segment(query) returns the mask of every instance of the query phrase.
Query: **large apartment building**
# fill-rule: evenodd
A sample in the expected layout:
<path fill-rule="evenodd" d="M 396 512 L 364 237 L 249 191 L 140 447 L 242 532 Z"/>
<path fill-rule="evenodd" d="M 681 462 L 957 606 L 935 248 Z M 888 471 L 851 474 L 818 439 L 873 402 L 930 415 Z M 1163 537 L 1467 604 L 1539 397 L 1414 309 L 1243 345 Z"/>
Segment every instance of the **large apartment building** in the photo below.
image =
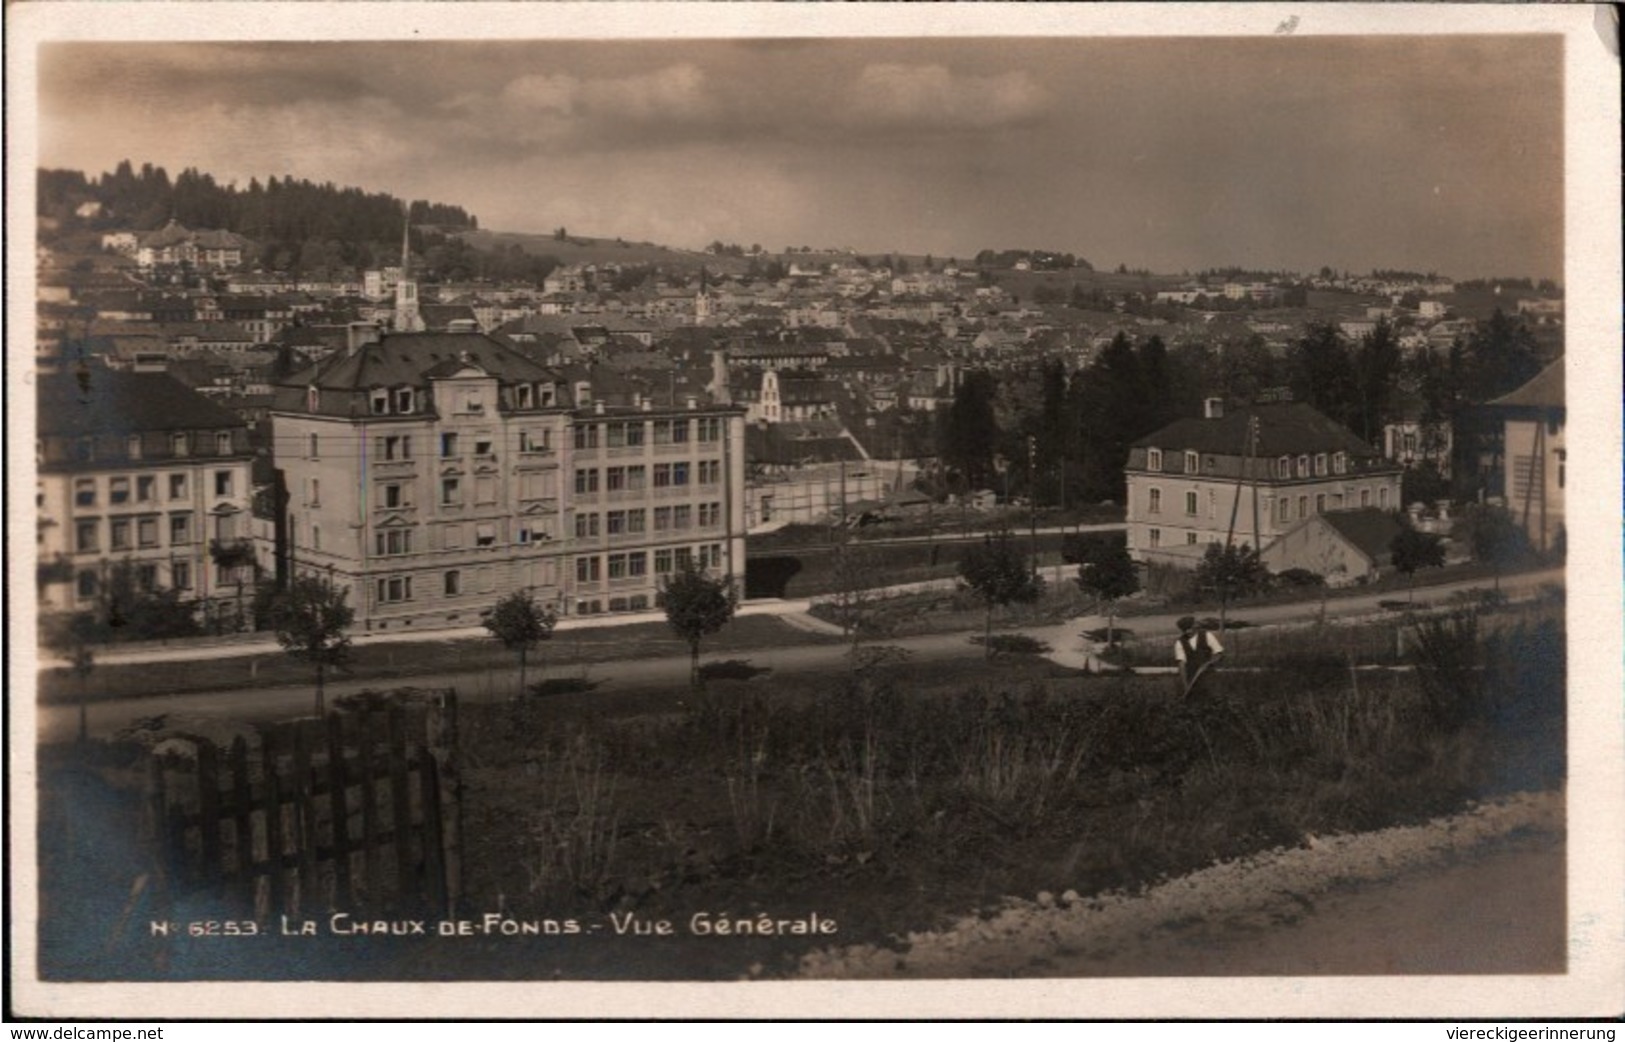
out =
<path fill-rule="evenodd" d="M 42 374 L 37 385 L 37 538 L 41 614 L 94 611 L 112 568 L 128 562 L 138 586 L 151 590 L 174 589 L 205 604 L 237 595 L 254 577 L 250 522 L 252 456 L 245 421 L 160 371 L 117 371 L 99 368 Z"/>
<path fill-rule="evenodd" d="M 744 409 L 685 399 L 658 402 L 635 394 L 611 401 L 596 395 L 590 379 L 572 381 L 478 332 L 379 334 L 354 328 L 348 348 L 275 388 L 274 457 L 286 491 L 279 550 L 285 571 L 321 573 L 348 590 L 361 630 L 469 626 L 502 595 L 523 588 L 567 615 L 646 610 L 656 605 L 660 583 L 687 557 L 711 571 L 743 578 L 744 567 Z"/>
<path fill-rule="evenodd" d="M 1330 512 L 1362 509 L 1399 510 L 1402 468 L 1345 428 L 1304 403 L 1266 403 L 1227 413 L 1217 399 L 1208 400 L 1201 418 L 1183 418 L 1134 443 L 1126 466 L 1128 548 L 1135 559 L 1195 566 L 1209 543 L 1233 541 L 1262 549 L 1307 519 Z"/>

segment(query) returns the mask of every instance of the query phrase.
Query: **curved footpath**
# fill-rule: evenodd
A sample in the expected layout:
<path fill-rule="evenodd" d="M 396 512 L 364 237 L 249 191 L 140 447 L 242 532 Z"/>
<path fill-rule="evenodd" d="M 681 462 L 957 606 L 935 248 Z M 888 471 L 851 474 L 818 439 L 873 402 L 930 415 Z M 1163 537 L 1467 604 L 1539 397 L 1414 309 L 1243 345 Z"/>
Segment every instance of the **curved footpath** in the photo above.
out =
<path fill-rule="evenodd" d="M 1042 893 L 1032 900 L 1009 899 L 992 917 L 967 917 L 947 929 L 911 934 L 896 949 L 865 945 L 819 951 L 802 958 L 798 977 L 817 979 L 910 979 L 1042 977 L 1224 976 L 1507 973 L 1563 973 L 1566 947 L 1564 796 L 1559 791 L 1520 794 L 1427 824 L 1356 834 L 1309 838 L 1306 845 L 1224 862 L 1137 893 L 1113 892 L 1090 898 Z"/>

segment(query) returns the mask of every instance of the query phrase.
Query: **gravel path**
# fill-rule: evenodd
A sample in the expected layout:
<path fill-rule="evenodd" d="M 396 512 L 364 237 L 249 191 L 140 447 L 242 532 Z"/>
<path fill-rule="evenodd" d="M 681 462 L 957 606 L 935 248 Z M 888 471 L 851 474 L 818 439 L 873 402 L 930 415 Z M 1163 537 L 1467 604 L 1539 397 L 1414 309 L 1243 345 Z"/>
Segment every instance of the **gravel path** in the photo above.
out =
<path fill-rule="evenodd" d="M 1306 846 L 1225 862 L 1134 894 L 1115 892 L 1092 897 L 1043 893 L 1032 900 L 1010 899 L 991 918 L 967 917 L 948 929 L 910 935 L 898 950 L 866 945 L 810 953 L 801 962 L 799 977 L 818 979 L 911 979 L 1029 977 L 1407 973 L 1562 973 L 1564 947 L 1563 794 L 1547 792 L 1518 795 L 1425 825 L 1309 839 Z"/>

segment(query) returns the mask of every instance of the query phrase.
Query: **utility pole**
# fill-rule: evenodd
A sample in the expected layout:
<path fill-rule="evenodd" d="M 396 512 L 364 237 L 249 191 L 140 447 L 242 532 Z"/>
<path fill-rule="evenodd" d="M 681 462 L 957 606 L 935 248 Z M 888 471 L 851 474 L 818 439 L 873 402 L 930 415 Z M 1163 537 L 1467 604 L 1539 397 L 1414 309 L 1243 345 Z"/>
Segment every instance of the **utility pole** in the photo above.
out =
<path fill-rule="evenodd" d="M 1035 478 L 1036 456 L 1036 437 L 1030 434 L 1027 439 L 1028 457 L 1029 500 L 1032 564 L 1032 572 L 1035 579 L 1038 574 L 1038 553 L 1036 515 L 1036 489 Z"/>

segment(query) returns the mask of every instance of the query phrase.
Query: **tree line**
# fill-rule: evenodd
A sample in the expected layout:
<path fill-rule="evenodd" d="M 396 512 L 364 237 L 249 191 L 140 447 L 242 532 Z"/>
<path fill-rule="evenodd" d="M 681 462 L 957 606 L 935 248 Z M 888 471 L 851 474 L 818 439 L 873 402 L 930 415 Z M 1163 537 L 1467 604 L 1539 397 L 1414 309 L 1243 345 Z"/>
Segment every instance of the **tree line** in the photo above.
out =
<path fill-rule="evenodd" d="M 998 251 L 991 249 L 982 249 L 974 256 L 974 264 L 980 268 L 1012 268 L 1019 262 L 1025 261 L 1035 271 L 1066 270 L 1077 268 L 1094 271 L 1090 262 L 1071 253 L 1020 249 Z"/>
<path fill-rule="evenodd" d="M 1393 328 L 1381 320 L 1369 334 L 1350 341 L 1333 323 L 1314 323 L 1282 354 L 1257 337 L 1227 342 L 1182 344 L 1170 349 L 1157 335 L 1136 343 L 1120 332 L 1086 367 L 1072 372 L 1056 358 L 1023 370 L 966 372 L 937 429 L 943 491 L 962 492 L 983 488 L 1029 497 L 1046 506 L 1125 500 L 1124 470 L 1130 445 L 1178 418 L 1201 415 L 1203 398 L 1215 396 L 1232 403 L 1249 403 L 1271 394 L 1308 404 L 1379 449 L 1386 424 L 1399 417 L 1411 395 L 1420 402 L 1418 421 L 1453 425 L 1458 486 L 1416 490 L 1416 499 L 1472 496 L 1476 454 L 1493 431 L 1473 407 L 1508 393 L 1538 374 L 1543 363 L 1526 324 L 1498 310 L 1445 352 L 1402 353 Z"/>
<path fill-rule="evenodd" d="M 147 163 L 138 168 L 125 159 L 112 171 L 93 178 L 78 170 L 38 170 L 38 214 L 66 221 L 85 203 L 99 203 L 102 211 L 86 223 L 94 230 L 154 231 L 172 220 L 192 229 L 223 229 L 245 236 L 261 248 L 257 261 L 272 269 L 301 272 L 352 270 L 398 261 L 403 212 L 409 205 L 391 194 L 290 177 L 251 178 L 246 186 L 218 183 L 211 174 L 189 167 L 172 177 L 163 167 Z M 424 239 L 451 231 L 477 230 L 479 220 L 459 206 L 419 200 L 409 203 L 415 250 L 433 245 Z M 488 266 L 520 268 L 519 260 L 497 251 Z"/>

